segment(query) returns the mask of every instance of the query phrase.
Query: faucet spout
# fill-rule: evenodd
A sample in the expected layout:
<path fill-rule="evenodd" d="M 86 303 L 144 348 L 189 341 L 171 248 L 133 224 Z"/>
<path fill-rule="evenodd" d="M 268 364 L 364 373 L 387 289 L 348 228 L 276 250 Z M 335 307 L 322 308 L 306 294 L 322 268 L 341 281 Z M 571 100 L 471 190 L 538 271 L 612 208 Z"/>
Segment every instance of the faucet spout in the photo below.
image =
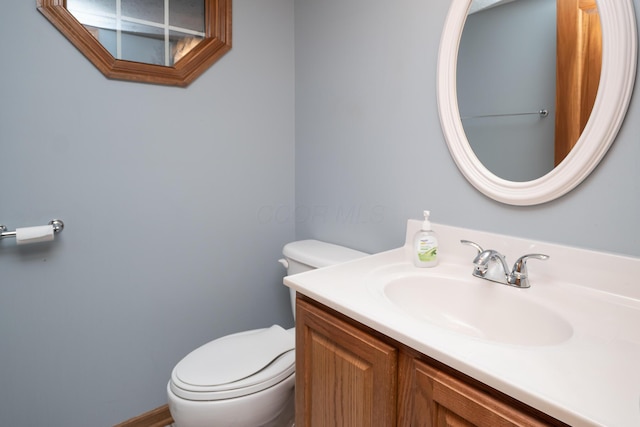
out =
<path fill-rule="evenodd" d="M 474 276 L 500 283 L 504 283 L 508 281 L 509 271 L 505 257 L 496 250 L 488 249 L 478 254 L 474 260 L 473 263 L 475 267 L 474 272 Z"/>

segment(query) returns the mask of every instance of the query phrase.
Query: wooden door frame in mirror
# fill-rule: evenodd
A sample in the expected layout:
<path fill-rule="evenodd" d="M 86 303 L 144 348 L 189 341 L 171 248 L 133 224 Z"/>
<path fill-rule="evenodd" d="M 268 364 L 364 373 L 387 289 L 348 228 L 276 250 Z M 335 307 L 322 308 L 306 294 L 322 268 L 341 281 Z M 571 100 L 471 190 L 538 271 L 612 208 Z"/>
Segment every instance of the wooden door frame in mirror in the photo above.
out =
<path fill-rule="evenodd" d="M 111 54 L 65 7 L 65 0 L 37 0 L 37 9 L 82 53 L 108 78 L 156 84 L 170 85 L 186 87 L 226 53 L 231 49 L 232 31 L 232 0 L 205 0 L 205 38 L 172 67 L 115 59 Z"/>
<path fill-rule="evenodd" d="M 535 205 L 553 200 L 572 190 L 588 176 L 604 156 L 613 142 L 623 122 L 632 94 L 636 73 L 637 51 L 637 30 L 633 0 L 597 1 L 599 9 L 603 34 L 603 50 L 601 79 L 591 116 L 575 146 L 562 162 L 549 173 L 535 180 L 524 182 L 514 182 L 500 178 L 487 169 L 478 159 L 471 148 L 463 128 L 458 106 L 456 80 L 458 51 L 464 25 L 471 0 L 453 0 L 444 25 L 439 51 L 437 96 L 441 125 L 450 152 L 458 168 L 468 181 L 480 192 L 497 201 L 512 205 Z"/>

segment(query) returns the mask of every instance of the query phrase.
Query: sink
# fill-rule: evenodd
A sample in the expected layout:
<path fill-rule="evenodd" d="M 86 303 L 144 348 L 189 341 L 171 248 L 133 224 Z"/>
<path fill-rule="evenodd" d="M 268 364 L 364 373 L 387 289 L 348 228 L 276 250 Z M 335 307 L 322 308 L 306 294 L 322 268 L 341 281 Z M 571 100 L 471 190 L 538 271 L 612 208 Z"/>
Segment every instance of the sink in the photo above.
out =
<path fill-rule="evenodd" d="M 506 344 L 530 346 L 541 346 L 559 344 L 569 339 L 573 333 L 572 325 L 559 314 L 541 304 L 528 299 L 527 294 L 530 290 L 518 289 L 503 285 L 470 277 L 461 279 L 417 273 L 406 273 L 395 276 L 376 287 L 379 294 L 401 311 L 418 319 L 452 331 L 480 339 Z"/>

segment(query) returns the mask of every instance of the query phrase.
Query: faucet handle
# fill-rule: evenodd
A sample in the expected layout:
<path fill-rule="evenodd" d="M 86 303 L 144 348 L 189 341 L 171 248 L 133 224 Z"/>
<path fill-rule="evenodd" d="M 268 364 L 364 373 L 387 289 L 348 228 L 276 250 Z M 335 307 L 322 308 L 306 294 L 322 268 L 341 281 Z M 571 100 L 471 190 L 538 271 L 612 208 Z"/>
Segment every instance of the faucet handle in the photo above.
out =
<path fill-rule="evenodd" d="M 510 284 L 518 287 L 525 288 L 531 287 L 528 281 L 527 259 L 531 259 L 546 260 L 550 257 L 544 254 L 535 253 L 533 254 L 527 254 L 522 256 L 516 260 L 512 269 L 509 280 Z"/>
<path fill-rule="evenodd" d="M 475 242 L 467 240 L 460 240 L 460 243 L 474 247 L 478 252 L 478 254 L 484 252 L 483 248 Z"/>

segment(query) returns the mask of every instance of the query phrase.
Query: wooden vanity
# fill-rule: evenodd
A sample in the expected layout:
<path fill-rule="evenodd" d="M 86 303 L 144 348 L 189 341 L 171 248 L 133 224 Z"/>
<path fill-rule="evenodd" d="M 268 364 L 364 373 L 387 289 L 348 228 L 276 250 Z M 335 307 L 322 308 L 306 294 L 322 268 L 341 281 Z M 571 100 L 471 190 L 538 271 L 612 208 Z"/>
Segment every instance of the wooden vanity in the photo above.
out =
<path fill-rule="evenodd" d="M 296 426 L 312 427 L 323 426 L 484 426 L 488 427 L 509 426 L 563 426 L 567 425 L 518 401 L 337 312 L 305 296 L 298 294 L 296 310 L 297 321 L 296 402 Z"/>

